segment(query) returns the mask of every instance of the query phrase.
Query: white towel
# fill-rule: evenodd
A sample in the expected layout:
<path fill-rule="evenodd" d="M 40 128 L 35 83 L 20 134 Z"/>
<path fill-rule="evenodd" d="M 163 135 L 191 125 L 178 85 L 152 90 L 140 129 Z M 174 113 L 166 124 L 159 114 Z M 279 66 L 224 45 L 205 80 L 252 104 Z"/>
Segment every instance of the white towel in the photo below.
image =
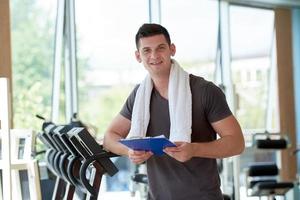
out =
<path fill-rule="evenodd" d="M 192 105 L 191 92 L 189 78 L 189 74 L 181 68 L 177 62 L 172 58 L 172 63 L 169 80 L 168 91 L 169 110 L 170 116 L 170 135 L 169 139 L 174 142 L 178 141 L 191 142 L 192 110 Z M 140 85 L 137 91 L 133 108 L 132 115 L 131 124 L 131 128 L 129 133 L 127 137 L 145 137 L 150 118 L 150 100 L 153 87 L 153 83 L 150 76 L 148 74 Z M 158 134 L 164 134 L 163 132 Z"/>

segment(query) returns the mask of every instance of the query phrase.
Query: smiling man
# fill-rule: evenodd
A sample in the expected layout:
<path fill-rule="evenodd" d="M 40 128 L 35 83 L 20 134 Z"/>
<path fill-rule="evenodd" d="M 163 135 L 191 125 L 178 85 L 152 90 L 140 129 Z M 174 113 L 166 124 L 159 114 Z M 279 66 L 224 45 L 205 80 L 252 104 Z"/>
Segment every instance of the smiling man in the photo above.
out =
<path fill-rule="evenodd" d="M 149 192 L 148 199 L 163 200 L 219 200 L 223 199 L 220 187 L 220 179 L 217 169 L 216 158 L 222 158 L 240 154 L 244 149 L 244 138 L 239 124 L 229 109 L 223 92 L 216 86 L 200 77 L 188 73 L 182 69 L 176 60 L 172 59 L 176 52 L 176 47 L 171 41 L 168 31 L 163 26 L 156 24 L 142 24 L 136 35 L 136 50 L 135 55 L 138 62 L 143 64 L 148 73 L 144 81 L 135 87 L 120 112 L 111 123 L 106 132 L 104 139 L 105 148 L 117 154 L 128 156 L 131 161 L 136 164 L 146 162 L 149 185 Z M 177 145 L 174 147 L 164 148 L 164 156 L 154 156 L 152 152 L 136 151 L 129 149 L 117 141 L 123 138 L 130 137 L 157 136 L 163 134 Z"/>

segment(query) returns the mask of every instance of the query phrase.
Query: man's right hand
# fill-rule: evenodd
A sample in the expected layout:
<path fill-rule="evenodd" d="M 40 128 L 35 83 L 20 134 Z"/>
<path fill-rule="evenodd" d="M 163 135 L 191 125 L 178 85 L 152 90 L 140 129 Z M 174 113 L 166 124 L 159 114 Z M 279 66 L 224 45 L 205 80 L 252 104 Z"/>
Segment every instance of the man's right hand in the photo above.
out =
<path fill-rule="evenodd" d="M 128 151 L 128 156 L 131 161 L 135 164 L 140 164 L 144 162 L 150 158 L 153 154 L 151 151 L 137 151 L 130 149 Z"/>

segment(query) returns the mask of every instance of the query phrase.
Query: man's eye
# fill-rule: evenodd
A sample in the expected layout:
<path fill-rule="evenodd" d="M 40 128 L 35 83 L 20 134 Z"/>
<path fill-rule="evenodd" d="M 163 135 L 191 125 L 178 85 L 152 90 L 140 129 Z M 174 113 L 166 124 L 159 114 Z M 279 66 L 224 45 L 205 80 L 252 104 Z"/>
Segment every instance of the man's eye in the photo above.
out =
<path fill-rule="evenodd" d="M 143 50 L 144 55 L 145 54 L 150 52 L 150 50 L 148 49 L 144 49 L 146 50 Z"/>

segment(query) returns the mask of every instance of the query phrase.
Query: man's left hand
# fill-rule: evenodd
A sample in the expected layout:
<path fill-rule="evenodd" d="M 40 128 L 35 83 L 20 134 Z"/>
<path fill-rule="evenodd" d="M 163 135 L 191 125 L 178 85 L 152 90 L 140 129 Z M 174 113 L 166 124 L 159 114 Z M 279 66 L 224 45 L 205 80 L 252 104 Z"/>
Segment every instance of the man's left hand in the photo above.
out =
<path fill-rule="evenodd" d="M 193 157 L 193 151 L 194 151 L 192 143 L 184 142 L 175 142 L 173 143 L 177 146 L 175 147 L 168 147 L 164 149 L 164 152 L 168 155 L 181 162 L 185 162 L 189 160 Z"/>

